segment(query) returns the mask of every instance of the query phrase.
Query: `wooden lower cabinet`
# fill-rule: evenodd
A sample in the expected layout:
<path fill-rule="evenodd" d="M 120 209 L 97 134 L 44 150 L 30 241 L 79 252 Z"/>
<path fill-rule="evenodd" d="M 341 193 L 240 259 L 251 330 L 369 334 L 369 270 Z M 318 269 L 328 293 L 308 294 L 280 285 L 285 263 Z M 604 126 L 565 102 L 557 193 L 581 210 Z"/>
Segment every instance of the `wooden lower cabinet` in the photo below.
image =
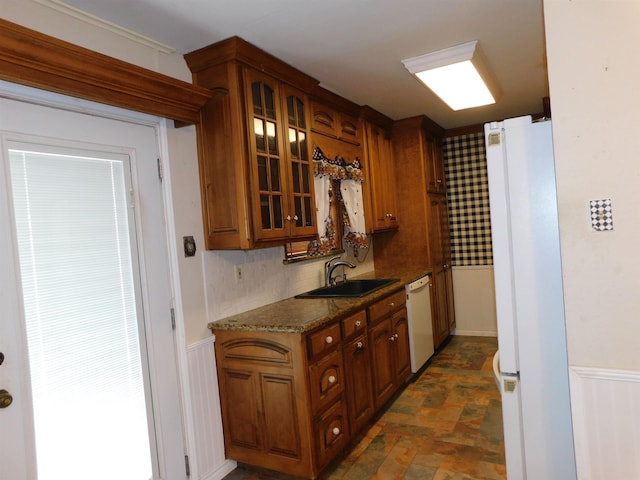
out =
<path fill-rule="evenodd" d="M 240 462 L 309 479 L 316 479 L 328 465 L 342 453 L 351 441 L 369 422 L 375 414 L 402 385 L 410 373 L 407 319 L 403 289 L 352 315 L 335 321 L 313 331 L 304 333 L 253 331 L 214 330 L 216 359 L 219 383 L 226 456 Z"/>
<path fill-rule="evenodd" d="M 310 394 L 305 381 L 305 348 L 299 335 L 287 333 L 220 331 L 215 330 L 215 347 L 221 402 L 225 448 L 227 457 L 238 461 L 314 479 L 317 469 L 314 462 L 312 435 Z"/>
<path fill-rule="evenodd" d="M 370 337 L 372 356 L 375 405 L 377 409 L 383 406 L 406 380 L 410 373 L 410 360 L 407 313 L 406 309 L 404 306 L 399 310 L 370 328 Z"/>
<path fill-rule="evenodd" d="M 343 354 L 345 369 L 346 384 L 350 386 L 347 390 L 347 399 L 350 427 L 353 432 L 357 432 L 369 422 L 375 411 L 373 392 L 372 365 L 371 354 L 368 339 L 366 333 L 362 333 L 345 345 Z"/>

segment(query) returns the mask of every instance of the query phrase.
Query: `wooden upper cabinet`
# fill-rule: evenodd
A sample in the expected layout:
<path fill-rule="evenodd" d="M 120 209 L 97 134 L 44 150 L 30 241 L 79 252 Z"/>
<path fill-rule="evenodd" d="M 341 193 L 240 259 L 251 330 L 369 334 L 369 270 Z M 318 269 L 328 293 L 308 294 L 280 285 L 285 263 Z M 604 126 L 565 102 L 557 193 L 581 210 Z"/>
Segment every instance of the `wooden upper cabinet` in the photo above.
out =
<path fill-rule="evenodd" d="M 365 195 L 365 203 L 368 207 L 365 212 L 366 226 L 368 233 L 374 233 L 398 229 L 395 170 L 391 140 L 391 135 L 389 131 L 369 121 L 364 121 L 365 143 L 365 173 L 367 180 L 363 187 Z"/>
<path fill-rule="evenodd" d="M 341 111 L 332 107 L 326 103 L 316 100 L 310 101 L 311 111 L 311 125 L 312 131 L 346 142 L 357 145 L 361 144 L 360 123 L 357 117 Z"/>
<path fill-rule="evenodd" d="M 316 236 L 315 202 L 313 187 L 313 173 L 309 138 L 310 124 L 308 100 L 304 92 L 316 85 L 316 81 L 242 40 L 236 37 L 185 55 L 195 83 L 212 91 L 212 98 L 201 112 L 201 120 L 197 128 L 203 216 L 207 249 L 247 249 L 282 244 L 288 241 L 310 239 Z"/>
<path fill-rule="evenodd" d="M 427 162 L 427 168 L 426 172 L 427 176 L 427 190 L 431 193 L 446 193 L 446 184 L 444 163 L 441 146 L 440 145 L 441 139 L 427 134 L 425 137 L 425 145 L 426 149 L 425 154 Z"/>

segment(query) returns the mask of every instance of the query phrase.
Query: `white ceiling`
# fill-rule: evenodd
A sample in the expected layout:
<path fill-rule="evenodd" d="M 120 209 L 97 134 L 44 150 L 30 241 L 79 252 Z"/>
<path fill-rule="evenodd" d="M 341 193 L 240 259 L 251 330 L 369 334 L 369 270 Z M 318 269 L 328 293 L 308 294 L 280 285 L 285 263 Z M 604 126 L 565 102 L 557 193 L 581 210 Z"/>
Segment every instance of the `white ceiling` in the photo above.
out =
<path fill-rule="evenodd" d="M 366 104 L 394 119 L 424 114 L 446 129 L 542 111 L 542 98 L 548 95 L 542 7 L 542 0 L 180 0 L 65 0 L 68 4 L 175 48 L 179 53 L 186 53 L 234 35 L 241 37 L 320 81 L 323 86 L 359 104 Z M 453 112 L 406 71 L 400 60 L 470 41 L 477 39 L 502 91 L 502 96 L 495 105 Z"/>

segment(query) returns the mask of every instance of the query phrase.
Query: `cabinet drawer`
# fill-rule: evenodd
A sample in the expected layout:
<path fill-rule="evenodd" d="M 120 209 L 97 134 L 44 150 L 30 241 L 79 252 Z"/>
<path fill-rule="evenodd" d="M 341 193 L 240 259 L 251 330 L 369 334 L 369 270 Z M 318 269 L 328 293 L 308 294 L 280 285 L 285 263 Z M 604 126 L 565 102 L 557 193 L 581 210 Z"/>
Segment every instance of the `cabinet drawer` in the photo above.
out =
<path fill-rule="evenodd" d="M 337 399 L 342 393 L 344 389 L 343 361 L 341 349 L 335 351 L 319 360 L 318 362 L 309 366 L 311 397 L 312 409 L 314 414 L 320 411 Z"/>
<path fill-rule="evenodd" d="M 308 336 L 308 346 L 310 359 L 332 349 L 341 342 L 340 323 L 336 322 L 324 328 L 323 329 Z"/>
<path fill-rule="evenodd" d="M 347 444 L 349 439 L 347 413 L 345 403 L 341 401 L 336 401 L 318 420 L 315 427 L 316 446 L 318 458 L 317 462 L 319 466 L 324 466 L 337 456 L 344 448 Z"/>
<path fill-rule="evenodd" d="M 363 331 L 366 326 L 366 312 L 367 311 L 363 310 L 355 314 L 345 318 L 341 320 L 343 337 L 347 338 L 356 333 Z"/>
<path fill-rule="evenodd" d="M 373 324 L 377 321 L 383 318 L 392 312 L 403 306 L 406 302 L 406 295 L 404 290 L 401 290 L 373 304 L 368 308 L 369 312 L 369 322 Z"/>

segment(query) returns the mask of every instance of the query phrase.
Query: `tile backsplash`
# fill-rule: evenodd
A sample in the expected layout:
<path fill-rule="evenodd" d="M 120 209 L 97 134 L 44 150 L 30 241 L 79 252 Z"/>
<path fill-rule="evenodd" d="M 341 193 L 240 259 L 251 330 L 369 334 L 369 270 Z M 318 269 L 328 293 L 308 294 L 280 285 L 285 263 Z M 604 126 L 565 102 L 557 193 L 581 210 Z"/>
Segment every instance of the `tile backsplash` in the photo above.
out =
<path fill-rule="evenodd" d="M 283 264 L 284 251 L 282 246 L 248 251 L 213 251 L 203 252 L 202 258 L 206 284 L 207 306 L 209 321 L 215 320 L 246 311 L 290 297 L 324 285 L 324 263 L 328 258 L 320 258 L 297 263 Z M 341 255 L 343 259 L 356 264 L 356 269 L 347 269 L 347 276 L 353 277 L 373 270 L 373 252 L 369 251 L 366 256 L 361 252 L 360 257 L 356 259 L 347 252 Z M 236 280 L 236 265 L 242 268 L 242 280 Z"/>

